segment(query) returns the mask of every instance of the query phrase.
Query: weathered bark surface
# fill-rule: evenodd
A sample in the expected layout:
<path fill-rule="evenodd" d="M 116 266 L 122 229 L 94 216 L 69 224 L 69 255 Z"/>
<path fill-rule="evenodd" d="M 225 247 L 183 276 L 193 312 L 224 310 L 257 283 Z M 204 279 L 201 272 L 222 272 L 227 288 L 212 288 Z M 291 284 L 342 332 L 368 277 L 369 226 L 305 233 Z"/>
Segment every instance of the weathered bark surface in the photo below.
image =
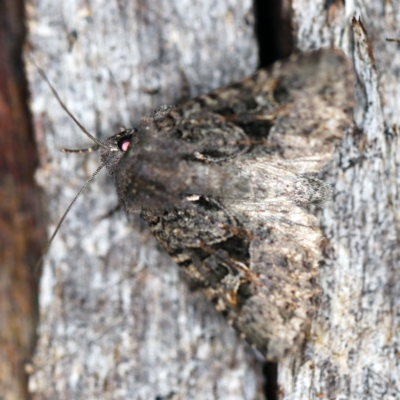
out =
<path fill-rule="evenodd" d="M 282 399 L 400 399 L 399 321 L 400 297 L 399 224 L 399 160 L 398 117 L 400 89 L 399 70 L 400 54 L 397 44 L 386 42 L 386 38 L 396 36 L 400 19 L 400 2 L 367 1 L 363 2 L 346 2 L 345 6 L 336 1 L 324 10 L 324 1 L 293 1 L 293 24 L 297 33 L 297 46 L 301 51 L 333 44 L 344 49 L 354 64 L 357 76 L 357 108 L 355 114 L 355 129 L 347 134 L 337 153 L 327 177 L 334 185 L 334 199 L 322 210 L 321 221 L 327 238 L 325 253 L 326 257 L 321 266 L 320 281 L 323 291 L 318 317 L 314 322 L 305 354 L 293 369 L 293 360 L 286 360 L 279 368 L 279 381 Z M 350 21 L 353 16 L 360 17 L 368 33 L 370 45 L 360 23 Z"/>
<path fill-rule="evenodd" d="M 27 387 L 28 376 L 25 370 L 25 364 L 32 357 L 36 335 L 36 326 L 38 314 L 37 293 L 37 279 L 34 275 L 34 265 L 45 242 L 45 229 L 41 222 L 41 212 L 40 191 L 34 180 L 34 172 L 38 165 L 38 159 L 29 110 L 26 100 L 28 96 L 27 87 L 22 60 L 22 50 L 25 32 L 24 25 L 24 3 L 19 0 L 2 0 L 0 4 L 0 399 L 5 400 L 29 399 Z"/>
<path fill-rule="evenodd" d="M 117 205 L 116 191 L 109 176 L 103 171 L 89 187 L 68 216 L 45 261 L 40 294 L 41 314 L 40 337 L 29 387 L 36 398 L 61 399 L 119 398 L 124 399 L 262 399 L 261 365 L 248 347 L 205 300 L 201 293 L 193 293 L 180 277 L 178 268 L 162 250 L 138 217 L 132 228 L 122 212 L 102 218 Z M 251 0 L 229 1 L 168 2 L 155 0 L 150 2 L 73 2 L 36 1 L 27 3 L 30 55 L 45 71 L 72 112 L 88 130 L 103 139 L 118 131 L 120 126 L 136 126 L 142 115 L 150 115 L 158 105 L 175 103 L 181 96 L 183 75 L 188 79 L 191 96 L 244 77 L 256 69 L 257 57 Z M 74 125 L 57 103 L 46 84 L 30 64 L 32 106 L 42 165 L 37 177 L 48 192 L 50 233 L 83 182 L 99 163 L 98 157 L 59 153 L 61 147 L 85 147 L 89 141 Z"/>
<path fill-rule="evenodd" d="M 46 258 L 41 288 L 41 319 L 40 336 L 30 387 L 36 398 L 67 399 L 107 398 L 246 399 L 263 398 L 260 364 L 249 349 L 205 301 L 199 293 L 192 293 L 179 277 L 179 272 L 138 219 L 132 229 L 121 212 L 102 218 L 117 202 L 111 180 L 104 174 L 97 178 L 71 212 Z M 398 113 L 400 92 L 398 70 L 400 53 L 395 43 L 386 42 L 400 24 L 400 4 L 379 1 L 345 2 L 291 0 L 284 12 L 292 15 L 296 48 L 303 51 L 333 45 L 344 49 L 356 67 L 358 105 L 355 115 L 355 129 L 348 132 L 326 176 L 334 186 L 334 199 L 321 212 L 321 223 L 327 236 L 320 280 L 324 293 L 303 355 L 283 361 L 279 367 L 280 397 L 286 399 L 400 399 L 399 326 L 400 279 L 398 240 L 399 217 L 398 170 Z M 241 78 L 255 69 L 257 51 L 253 35 L 253 15 L 250 1 L 146 2 L 54 2 L 39 0 L 27 4 L 30 31 L 29 42 L 33 59 L 43 67 L 72 112 L 87 129 L 103 139 L 118 130 L 119 124 L 130 126 L 159 105 L 176 101 L 180 96 L 183 70 L 193 95 Z M 37 140 L 40 147 L 42 166 L 37 176 L 48 192 L 50 232 L 83 181 L 98 164 L 95 155 L 64 155 L 57 152 L 60 147 L 82 146 L 87 141 L 65 114 L 31 64 L 30 75 Z M 364 32 L 358 23 L 351 24 L 352 16 L 361 17 L 368 32 L 376 62 L 375 68 Z"/>

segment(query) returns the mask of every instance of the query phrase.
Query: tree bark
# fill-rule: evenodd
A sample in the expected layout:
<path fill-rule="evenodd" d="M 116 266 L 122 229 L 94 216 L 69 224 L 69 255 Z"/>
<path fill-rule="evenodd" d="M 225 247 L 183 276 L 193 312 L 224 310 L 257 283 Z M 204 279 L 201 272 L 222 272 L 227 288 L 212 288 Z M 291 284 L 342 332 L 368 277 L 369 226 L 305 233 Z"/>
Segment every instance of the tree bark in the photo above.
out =
<path fill-rule="evenodd" d="M 301 51 L 333 44 L 344 49 L 353 63 L 357 77 L 357 106 L 354 113 L 354 129 L 348 132 L 337 151 L 327 179 L 333 183 L 334 199 L 321 212 L 321 223 L 327 239 L 324 259 L 320 269 L 320 284 L 323 290 L 318 315 L 313 324 L 306 352 L 301 361 L 285 360 L 278 371 L 282 399 L 387 399 L 400 398 L 399 329 L 400 283 L 399 254 L 399 170 L 398 113 L 400 89 L 398 71 L 400 56 L 396 43 L 387 42 L 386 38 L 396 36 L 396 22 L 400 16 L 399 2 L 383 3 L 376 1 L 361 3 L 346 2 L 345 6 L 338 1 L 324 7 L 323 2 L 295 1 L 293 5 L 293 21 L 297 34 L 297 46 Z M 361 18 L 362 22 L 352 17 Z"/>
<path fill-rule="evenodd" d="M 0 4 L 0 222 L 0 399 L 5 400 L 30 399 L 27 388 L 28 376 L 25 370 L 25 363 L 32 358 L 36 336 L 36 327 L 38 316 L 38 280 L 34 273 L 34 265 L 40 255 L 41 248 L 45 245 L 45 226 L 41 221 L 43 220 L 40 190 L 34 180 L 34 172 L 38 165 L 38 158 L 29 109 L 27 103 L 28 92 L 22 59 L 22 49 L 25 37 L 24 20 L 24 2 L 19 0 L 2 0 Z"/>
<path fill-rule="evenodd" d="M 41 316 L 40 337 L 29 387 L 36 398 L 59 399 L 117 398 L 130 399 L 262 399 L 261 366 L 254 354 L 198 292 L 193 292 L 179 276 L 178 268 L 160 247 L 138 217 L 130 227 L 125 215 L 120 210 L 104 218 L 117 204 L 116 192 L 111 179 L 103 171 L 88 188 L 69 214 L 46 258 L 41 285 Z M 35 1 L 27 4 L 30 56 L 43 68 L 70 110 L 88 130 L 103 140 L 119 131 L 119 127 L 138 125 L 141 116 L 150 115 L 157 106 L 179 102 L 184 81 L 188 80 L 191 97 L 244 77 L 257 69 L 257 56 L 251 0 L 234 2 L 201 1 L 185 5 L 178 2 L 73 2 Z M 66 115 L 31 63 L 29 70 L 32 94 L 32 107 L 42 165 L 36 176 L 49 196 L 49 234 L 81 185 L 99 163 L 97 156 L 59 153 L 61 147 L 86 147 L 88 140 Z"/>
<path fill-rule="evenodd" d="M 41 321 L 37 351 L 33 361 L 30 388 L 35 398 L 68 399 L 108 398 L 139 399 L 265 399 L 262 362 L 202 297 L 180 278 L 178 268 L 160 248 L 138 218 L 131 227 L 120 211 L 103 218 L 118 203 L 111 180 L 103 173 L 89 187 L 72 210 L 52 245 L 44 263 L 40 295 Z M 353 63 L 357 74 L 357 103 L 354 125 L 338 148 L 326 179 L 333 184 L 334 198 L 319 214 L 326 237 L 320 271 L 320 284 L 323 289 L 319 309 L 303 352 L 283 361 L 278 368 L 279 397 L 283 399 L 391 399 L 400 397 L 399 324 L 400 279 L 398 240 L 399 214 L 398 173 L 397 169 L 399 84 L 398 70 L 400 55 L 396 44 L 385 40 L 395 35 L 396 23 L 400 18 L 400 4 L 379 1 L 357 2 L 291 0 L 291 4 L 283 3 L 282 15 L 291 15 L 295 49 L 303 51 L 330 46 L 341 47 Z M 180 101 L 183 81 L 188 80 L 191 96 L 239 79 L 256 70 L 258 52 L 254 34 L 254 16 L 251 1 L 162 2 L 158 0 L 148 2 L 87 2 L 35 0 L 27 4 L 29 35 L 27 42 L 30 56 L 44 69 L 70 110 L 90 132 L 103 139 L 118 131 L 118 125 L 132 126 L 158 106 Z M 61 147 L 84 147 L 88 142 L 57 103 L 47 86 L 30 62 L 29 69 L 34 120 L 42 165 L 36 176 L 48 195 L 50 233 L 82 183 L 99 164 L 93 155 L 59 154 Z M 355 19 L 360 16 L 367 30 Z"/>

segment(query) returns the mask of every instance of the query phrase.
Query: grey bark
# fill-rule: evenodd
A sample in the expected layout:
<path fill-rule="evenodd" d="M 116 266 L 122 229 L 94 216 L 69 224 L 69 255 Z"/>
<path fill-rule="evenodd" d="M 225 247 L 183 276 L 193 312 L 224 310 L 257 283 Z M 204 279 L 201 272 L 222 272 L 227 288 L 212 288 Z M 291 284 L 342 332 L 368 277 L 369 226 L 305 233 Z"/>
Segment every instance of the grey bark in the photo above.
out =
<path fill-rule="evenodd" d="M 253 353 L 199 293 L 193 292 L 179 276 L 178 268 L 160 247 L 138 217 L 131 227 L 121 210 L 102 218 L 118 204 L 111 178 L 103 171 L 88 188 L 72 210 L 46 257 L 41 284 L 41 320 L 37 353 L 33 361 L 30 388 L 35 398 L 60 399 L 120 398 L 125 399 L 259 399 L 262 392 L 260 366 Z M 188 3 L 171 1 L 131 2 L 55 2 L 42 0 L 27 3 L 30 55 L 42 67 L 71 111 L 88 130 L 103 140 L 119 131 L 119 127 L 137 125 L 141 116 L 150 115 L 156 107 L 177 102 L 181 96 L 184 77 L 188 80 L 192 96 L 246 76 L 255 70 L 257 63 L 257 50 L 253 32 L 253 14 L 251 1 L 201 1 Z M 89 142 L 59 106 L 45 83 L 28 60 L 34 118 L 42 165 L 36 176 L 47 192 L 49 212 L 49 235 L 82 183 L 99 164 L 97 155 L 62 154 L 58 150 L 63 147 L 85 147 Z"/>
<path fill-rule="evenodd" d="M 178 269 L 160 248 L 139 219 L 135 220 L 133 229 L 120 211 L 102 219 L 118 202 L 110 179 L 104 174 L 96 178 L 71 212 L 46 257 L 41 286 L 41 320 L 37 352 L 31 366 L 30 389 L 35 398 L 68 399 L 108 398 L 113 399 L 263 399 L 261 365 L 254 353 L 198 293 L 192 291 L 180 277 Z M 399 83 L 398 70 L 400 54 L 395 43 L 386 42 L 385 38 L 395 36 L 400 20 L 399 2 L 360 1 L 332 2 L 293 0 L 284 11 L 292 14 L 296 48 L 302 51 L 334 45 L 343 49 L 354 64 L 358 78 L 355 129 L 348 132 L 325 178 L 334 185 L 334 198 L 319 215 L 327 239 L 321 269 L 320 283 L 323 290 L 319 310 L 303 353 L 279 364 L 279 397 L 286 399 L 400 399 L 399 326 L 400 279 L 398 242 L 399 214 L 398 131 Z M 253 34 L 253 9 L 250 1 L 146 2 L 55 2 L 37 0 L 27 3 L 30 55 L 45 71 L 72 112 L 90 132 L 103 139 L 117 131 L 119 125 L 131 126 L 158 106 L 175 102 L 180 98 L 183 75 L 188 79 L 192 96 L 246 76 L 257 67 L 257 49 Z M 34 119 L 42 166 L 36 177 L 47 190 L 50 233 L 82 183 L 98 165 L 94 155 L 65 155 L 58 152 L 61 147 L 85 147 L 87 141 L 57 104 L 49 89 L 28 61 Z M 366 27 L 376 63 L 372 59 L 368 41 L 359 24 L 351 25 L 352 16 L 360 16 Z"/>
<path fill-rule="evenodd" d="M 398 71 L 400 53 L 395 43 L 386 42 L 386 38 L 396 36 L 400 14 L 400 2 L 365 1 L 347 2 L 345 6 L 336 1 L 326 10 L 322 2 L 295 1 L 293 19 L 297 34 L 297 47 L 302 50 L 334 44 L 345 50 L 354 65 L 357 76 L 357 107 L 354 114 L 355 124 L 338 149 L 327 178 L 334 184 L 334 199 L 322 210 L 321 223 L 326 236 L 325 255 L 320 271 L 320 283 L 323 290 L 318 316 L 313 324 L 306 352 L 302 359 L 284 361 L 280 367 L 279 380 L 283 399 L 400 399 L 399 326 L 400 273 L 399 252 L 399 169 L 398 115 L 400 89 Z M 360 17 L 369 35 L 357 21 L 351 24 L 351 17 Z"/>

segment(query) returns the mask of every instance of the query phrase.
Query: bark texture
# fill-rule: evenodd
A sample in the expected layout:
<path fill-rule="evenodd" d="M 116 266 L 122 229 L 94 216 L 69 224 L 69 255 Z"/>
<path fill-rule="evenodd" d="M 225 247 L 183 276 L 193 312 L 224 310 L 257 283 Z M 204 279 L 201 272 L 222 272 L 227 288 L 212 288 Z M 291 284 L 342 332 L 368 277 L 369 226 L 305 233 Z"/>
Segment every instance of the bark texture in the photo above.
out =
<path fill-rule="evenodd" d="M 302 50 L 334 44 L 345 50 L 354 65 L 357 76 L 357 105 L 354 129 L 348 133 L 338 150 L 326 179 L 333 183 L 334 199 L 322 210 L 321 221 L 327 240 L 325 246 L 325 257 L 320 269 L 320 283 L 323 290 L 318 316 L 314 322 L 306 350 L 301 359 L 284 361 L 279 370 L 280 398 L 285 399 L 400 399 L 399 321 L 400 291 L 399 246 L 399 164 L 398 113 L 400 89 L 398 71 L 400 56 L 396 43 L 387 42 L 386 38 L 396 36 L 400 14 L 400 2 L 346 2 L 345 6 L 340 2 L 294 1 L 293 6 L 293 21 L 297 34 L 297 47 Z M 361 19 L 365 27 L 357 20 L 350 21 L 354 17 Z"/>
<path fill-rule="evenodd" d="M 254 354 L 199 293 L 193 292 L 179 276 L 179 269 L 162 250 L 138 217 L 131 227 L 122 211 L 103 218 L 117 203 L 116 191 L 109 176 L 103 172 L 90 186 L 72 210 L 50 250 L 44 266 L 40 294 L 41 314 L 40 337 L 30 385 L 34 398 L 61 399 L 119 398 L 124 399 L 262 399 L 261 367 Z M 244 77 L 256 69 L 257 57 L 251 1 L 196 2 L 153 1 L 113 2 L 37 1 L 28 3 L 30 55 L 45 71 L 72 112 L 88 130 L 103 139 L 119 131 L 119 126 L 136 126 L 142 115 L 150 115 L 158 105 L 176 103 L 181 97 L 184 80 L 188 81 L 192 96 Z M 96 155 L 66 155 L 59 152 L 62 147 L 84 147 L 89 143 L 56 102 L 48 88 L 30 63 L 32 106 L 42 165 L 36 176 L 49 194 L 49 234 L 83 182 L 99 163 Z"/>
<path fill-rule="evenodd" d="M 34 172 L 38 165 L 38 159 L 29 110 L 27 104 L 27 85 L 21 56 L 25 33 L 24 24 L 24 5 L 22 1 L 6 0 L 0 2 L 0 399 L 5 400 L 29 399 L 27 387 L 28 376 L 25 370 L 25 365 L 32 357 L 34 346 L 38 313 L 37 300 L 37 278 L 34 274 L 34 266 L 45 243 L 45 231 L 41 213 L 40 191 L 34 180 Z"/>
<path fill-rule="evenodd" d="M 35 398 L 73 399 L 259 399 L 264 398 L 261 365 L 252 351 L 217 314 L 199 293 L 193 293 L 179 276 L 178 269 L 160 248 L 138 218 L 132 229 L 120 211 L 103 218 L 116 204 L 116 195 L 110 179 L 105 174 L 98 177 L 75 206 L 53 244 L 45 261 L 41 286 L 41 319 L 39 344 L 33 361 L 30 388 Z M 289 4 L 284 2 L 283 14 L 291 16 L 296 49 L 301 51 L 334 45 L 343 49 L 354 64 L 357 75 L 357 105 L 354 129 L 347 133 L 326 176 L 334 189 L 334 198 L 319 214 L 326 237 L 320 271 L 320 283 L 323 290 L 319 311 L 302 354 L 279 364 L 279 397 L 283 399 L 400 399 L 399 334 L 400 280 L 398 234 L 399 225 L 398 114 L 400 91 L 398 72 L 400 53 L 396 44 L 384 40 L 395 35 L 400 22 L 399 2 L 363 1 L 336 1 L 294 0 Z M 258 54 L 253 34 L 253 11 L 251 1 L 140 2 L 86 2 L 37 0 L 27 3 L 30 54 L 45 71 L 72 112 L 88 130 L 103 139 L 118 131 L 118 125 L 131 126 L 159 105 L 174 103 L 181 97 L 182 82 L 188 79 L 191 96 L 242 78 L 256 68 Z M 94 155 L 63 155 L 57 151 L 62 147 L 83 147 L 87 142 L 56 102 L 49 89 L 30 63 L 29 73 L 32 93 L 32 107 L 42 166 L 36 177 L 47 190 L 50 233 L 82 183 L 98 165 Z M 357 20 L 360 16 L 366 29 Z"/>

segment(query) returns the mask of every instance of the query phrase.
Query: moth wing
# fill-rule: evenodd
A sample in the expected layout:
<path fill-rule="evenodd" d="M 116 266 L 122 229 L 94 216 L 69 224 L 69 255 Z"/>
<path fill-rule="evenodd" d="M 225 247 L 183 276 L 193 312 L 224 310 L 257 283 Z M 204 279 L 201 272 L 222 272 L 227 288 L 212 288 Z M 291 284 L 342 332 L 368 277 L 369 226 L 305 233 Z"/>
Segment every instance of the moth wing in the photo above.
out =
<path fill-rule="evenodd" d="M 256 278 L 254 286 L 258 288 L 253 295 L 246 298 L 238 312 L 234 312 L 234 325 L 236 329 L 245 334 L 248 339 L 267 359 L 278 360 L 295 351 L 302 344 L 316 309 L 316 301 L 320 291 L 317 284 L 317 275 L 315 254 L 308 254 L 308 249 L 282 234 L 274 232 L 267 238 L 252 240 L 250 247 L 250 269 Z"/>
<path fill-rule="evenodd" d="M 345 129 L 352 123 L 352 111 L 354 104 L 354 77 L 347 58 L 341 50 L 326 49 L 314 52 L 295 55 L 285 61 L 277 62 L 268 69 L 262 69 L 245 80 L 198 97 L 183 105 L 174 109 L 163 118 L 156 121 L 157 132 L 162 135 L 191 141 L 199 145 L 197 151 L 211 161 L 214 157 L 208 155 L 213 152 L 222 159 L 228 151 L 228 160 L 233 156 L 249 149 L 256 154 L 264 154 L 271 161 L 282 167 L 289 168 L 299 173 L 316 172 L 330 159 L 335 146 L 342 139 Z"/>
<path fill-rule="evenodd" d="M 129 170 L 129 179 L 119 179 L 122 192 L 133 194 L 139 204 L 175 204 L 188 194 L 194 193 L 221 197 L 244 196 L 249 185 L 242 179 L 244 175 L 238 172 L 249 166 L 251 162 L 268 164 L 297 175 L 317 173 L 331 159 L 334 148 L 351 122 L 351 115 L 353 104 L 353 78 L 347 59 L 341 51 L 329 49 L 294 56 L 285 62 L 277 62 L 268 70 L 261 70 L 245 80 L 198 97 L 176 108 L 159 113 L 155 118 L 144 119 L 139 130 L 139 143 L 129 151 L 121 161 L 121 170 Z"/>
<path fill-rule="evenodd" d="M 201 288 L 207 297 L 236 329 L 269 360 L 278 360 L 297 349 L 303 341 L 315 310 L 316 299 L 320 292 L 317 282 L 321 235 L 316 218 L 290 201 L 272 201 L 269 205 L 253 203 L 237 202 L 226 208 L 223 202 L 217 202 L 212 199 L 200 198 L 196 202 L 196 207 L 159 212 L 144 209 L 143 215 L 154 235 L 197 287 Z"/>

